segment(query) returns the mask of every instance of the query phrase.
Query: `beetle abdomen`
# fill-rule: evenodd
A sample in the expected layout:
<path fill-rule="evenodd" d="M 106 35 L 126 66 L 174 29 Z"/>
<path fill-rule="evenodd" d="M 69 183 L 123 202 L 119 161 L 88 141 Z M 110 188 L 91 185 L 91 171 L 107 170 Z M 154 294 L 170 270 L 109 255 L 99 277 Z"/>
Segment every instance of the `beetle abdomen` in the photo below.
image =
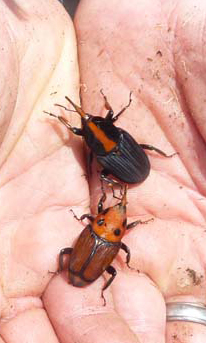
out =
<path fill-rule="evenodd" d="M 98 278 L 105 270 L 111 263 L 117 254 L 120 248 L 120 243 L 111 243 L 104 240 L 96 235 L 93 231 L 91 225 L 88 225 L 82 232 L 77 241 L 74 247 L 69 260 L 69 280 L 74 286 L 78 287 L 82 287 L 92 282 Z"/>
<path fill-rule="evenodd" d="M 82 277 L 83 276 L 75 275 L 73 272 L 69 271 L 68 273 L 68 277 L 71 284 L 76 287 L 83 287 L 90 283 L 90 282 L 85 281 Z"/>
<path fill-rule="evenodd" d="M 98 161 L 107 171 L 120 180 L 127 183 L 137 183 L 141 182 L 145 180 L 149 174 L 150 170 L 150 163 L 148 158 L 146 154 L 139 144 L 137 143 L 129 133 L 119 128 L 118 128 L 121 134 L 120 139 L 117 146 L 117 151 L 111 152 L 105 156 L 97 156 Z"/>
<path fill-rule="evenodd" d="M 95 251 L 87 266 L 86 267 L 83 272 L 83 276 L 84 280 L 89 280 L 93 281 L 97 279 L 106 269 L 112 262 L 116 256 L 120 248 L 120 244 L 112 243 L 105 241 L 101 240 L 103 239 L 98 238 L 98 240 Z"/>

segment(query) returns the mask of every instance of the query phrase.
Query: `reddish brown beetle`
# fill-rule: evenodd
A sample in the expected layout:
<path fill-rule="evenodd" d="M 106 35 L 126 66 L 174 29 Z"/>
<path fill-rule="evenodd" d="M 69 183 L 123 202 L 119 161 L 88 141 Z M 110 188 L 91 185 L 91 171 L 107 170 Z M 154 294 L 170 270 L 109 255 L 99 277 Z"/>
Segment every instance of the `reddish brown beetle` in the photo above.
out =
<path fill-rule="evenodd" d="M 126 199 L 127 187 L 125 186 L 121 201 L 116 205 L 103 210 L 103 203 L 106 198 L 105 192 L 98 203 L 98 214 L 95 218 L 90 214 L 85 214 L 78 218 L 75 216 L 77 220 L 89 219 L 90 223 L 83 230 L 73 248 L 65 248 L 60 251 L 59 258 L 59 271 L 62 271 L 64 267 L 63 260 L 64 255 L 70 255 L 68 266 L 68 279 L 71 284 L 77 287 L 83 287 L 93 282 L 106 270 L 111 276 L 102 288 L 102 292 L 101 294 L 104 300 L 104 306 L 106 302 L 103 295 L 103 292 L 113 281 L 116 275 L 116 270 L 111 264 L 121 248 L 126 252 L 126 263 L 129 268 L 130 254 L 130 250 L 121 240 L 126 230 L 134 227 L 140 223 L 147 223 L 148 220 L 143 222 L 138 220 L 127 225 L 126 206 L 127 201 Z"/>

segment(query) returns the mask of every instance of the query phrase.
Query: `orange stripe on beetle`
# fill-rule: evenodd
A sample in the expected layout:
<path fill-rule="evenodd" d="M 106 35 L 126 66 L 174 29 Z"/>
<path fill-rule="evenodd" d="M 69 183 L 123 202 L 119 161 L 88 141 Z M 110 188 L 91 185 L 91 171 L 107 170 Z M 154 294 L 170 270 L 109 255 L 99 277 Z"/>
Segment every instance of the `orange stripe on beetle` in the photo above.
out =
<path fill-rule="evenodd" d="M 93 122 L 90 122 L 86 125 L 88 125 L 93 133 L 97 139 L 98 140 L 101 142 L 104 147 L 105 151 L 109 152 L 110 151 L 116 147 L 117 143 L 109 139 L 102 130 L 97 127 Z"/>

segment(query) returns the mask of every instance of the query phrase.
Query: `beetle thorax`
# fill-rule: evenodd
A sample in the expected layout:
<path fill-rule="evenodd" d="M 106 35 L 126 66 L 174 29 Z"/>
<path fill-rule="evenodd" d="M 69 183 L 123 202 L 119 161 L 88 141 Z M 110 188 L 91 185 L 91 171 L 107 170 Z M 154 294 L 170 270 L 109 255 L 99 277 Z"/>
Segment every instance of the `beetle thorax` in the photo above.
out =
<path fill-rule="evenodd" d="M 126 227 L 126 207 L 120 204 L 113 207 L 111 207 L 105 212 L 100 213 L 95 219 L 92 226 L 95 233 L 102 238 L 103 238 L 111 242 L 120 242 L 124 234 Z"/>

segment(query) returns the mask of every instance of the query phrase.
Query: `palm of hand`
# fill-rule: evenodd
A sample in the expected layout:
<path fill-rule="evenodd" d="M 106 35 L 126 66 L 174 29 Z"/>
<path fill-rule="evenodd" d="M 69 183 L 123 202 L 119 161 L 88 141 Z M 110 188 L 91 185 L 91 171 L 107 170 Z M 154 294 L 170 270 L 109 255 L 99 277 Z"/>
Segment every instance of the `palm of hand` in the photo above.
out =
<path fill-rule="evenodd" d="M 3 100 L 5 119 L 2 124 L 1 135 L 2 139 L 0 184 L 1 212 L 1 317 L 9 319 L 1 323 L 1 334 L 5 342 L 28 338 L 32 333 L 34 341 L 57 341 L 51 322 L 62 342 L 77 340 L 84 342 L 105 339 L 105 327 L 108 341 L 136 342 L 139 338 L 163 343 L 165 324 L 165 306 L 163 296 L 167 299 L 197 299 L 204 302 L 205 220 L 205 185 L 205 162 L 202 157 L 205 133 L 201 121 L 200 112 L 195 111 L 196 101 L 192 95 L 188 107 L 183 103 L 184 97 L 193 92 L 189 71 L 187 84 L 182 94 L 169 76 L 171 66 L 169 62 L 161 62 L 165 55 L 163 50 L 155 56 L 155 67 L 151 65 L 156 47 L 147 42 L 147 59 L 144 52 L 138 58 L 138 67 L 142 71 L 137 73 L 136 55 L 126 53 L 130 46 L 118 46 L 117 31 L 113 31 L 113 40 L 106 45 L 107 29 L 101 34 L 101 22 L 93 21 L 97 28 L 99 59 L 91 47 L 96 44 L 94 34 L 90 32 L 90 47 L 85 43 L 89 28 L 81 16 L 91 9 L 81 7 L 76 22 L 81 54 L 86 56 L 80 66 L 88 90 L 84 95 L 84 103 L 92 113 L 99 113 L 103 105 L 98 90 L 112 83 L 111 101 L 118 110 L 128 97 L 128 86 L 135 95 L 131 107 L 117 125 L 127 128 L 138 141 L 155 145 L 169 152 L 174 152 L 168 140 L 180 154 L 169 161 L 151 154 L 152 169 L 149 177 L 144 184 L 135 186 L 129 191 L 128 208 L 129 221 L 137 218 L 144 219 L 145 214 L 155 217 L 154 222 L 134 229 L 123 240 L 130 247 L 132 255 L 132 266 L 143 273 L 127 270 L 123 263 L 125 256 L 121 255 L 114 263 L 118 271 L 118 275 L 110 289 L 106 291 L 107 307 L 103 308 L 100 291 L 104 281 L 102 277 L 86 289 L 78 289 L 68 285 L 63 274 L 52 279 L 47 270 L 54 271 L 57 266 L 57 255 L 61 247 L 71 246 L 83 227 L 80 223 L 76 222 L 67 209 L 72 206 L 77 214 L 88 212 L 89 206 L 88 184 L 84 176 L 85 168 L 81 139 L 74 137 L 52 120 L 43 116 L 42 111 L 55 102 L 62 102 L 63 95 L 69 94 L 75 102 L 78 76 L 75 62 L 75 48 L 71 25 L 62 14 L 55 18 L 58 29 L 55 35 L 48 27 L 49 43 L 45 48 L 40 29 L 31 38 L 32 18 L 30 25 L 24 23 L 17 30 L 26 32 L 37 52 L 32 62 L 29 56 L 29 47 L 18 46 L 18 53 L 25 57 L 12 74 L 10 67 L 16 65 L 13 53 L 13 46 L 8 46 L 9 52 L 4 67 L 7 71 L 8 83 L 13 95 L 8 94 Z M 92 185 L 92 202 L 96 203 L 99 184 L 94 177 Z M 115 20 L 125 23 L 120 14 L 111 22 L 107 17 L 107 25 L 115 25 Z M 181 77 L 186 70 L 177 59 L 176 65 Z M 52 5 L 49 12 L 50 20 L 54 21 L 52 15 L 59 5 Z M 126 91 L 122 87 L 113 75 L 121 75 Z M 69 114 L 72 124 L 79 126 L 78 118 Z M 63 30 L 66 37 L 64 42 L 58 39 Z M 131 27 L 125 27 L 121 41 L 129 28 L 132 42 Z M 69 48 L 71 60 L 64 63 Z M 31 78 L 24 72 L 28 67 L 31 71 Z M 115 72 L 109 73 L 111 60 Z M 57 98 L 50 93 L 60 90 Z M 194 125 L 189 114 L 192 107 Z M 131 76 L 139 74 L 141 78 L 136 80 Z M 56 72 L 52 74 L 54 64 L 58 66 Z M 45 23 L 43 19 L 38 27 L 43 28 Z M 4 35 L 6 44 L 8 40 L 6 29 Z M 19 84 L 18 96 L 15 108 L 16 93 Z M 193 66 L 189 59 L 190 74 Z M 134 51 L 141 50 L 132 44 Z M 43 83 L 50 78 L 49 86 Z M 35 12 L 35 19 L 39 17 L 39 12 Z M 114 52 L 122 48 L 120 55 Z M 45 65 L 43 56 L 49 60 Z M 97 95 L 91 95 L 94 88 Z M 161 78 L 158 71 L 161 66 Z M 198 128 L 202 135 L 198 137 Z M 109 60 L 105 57 L 110 53 Z"/>

